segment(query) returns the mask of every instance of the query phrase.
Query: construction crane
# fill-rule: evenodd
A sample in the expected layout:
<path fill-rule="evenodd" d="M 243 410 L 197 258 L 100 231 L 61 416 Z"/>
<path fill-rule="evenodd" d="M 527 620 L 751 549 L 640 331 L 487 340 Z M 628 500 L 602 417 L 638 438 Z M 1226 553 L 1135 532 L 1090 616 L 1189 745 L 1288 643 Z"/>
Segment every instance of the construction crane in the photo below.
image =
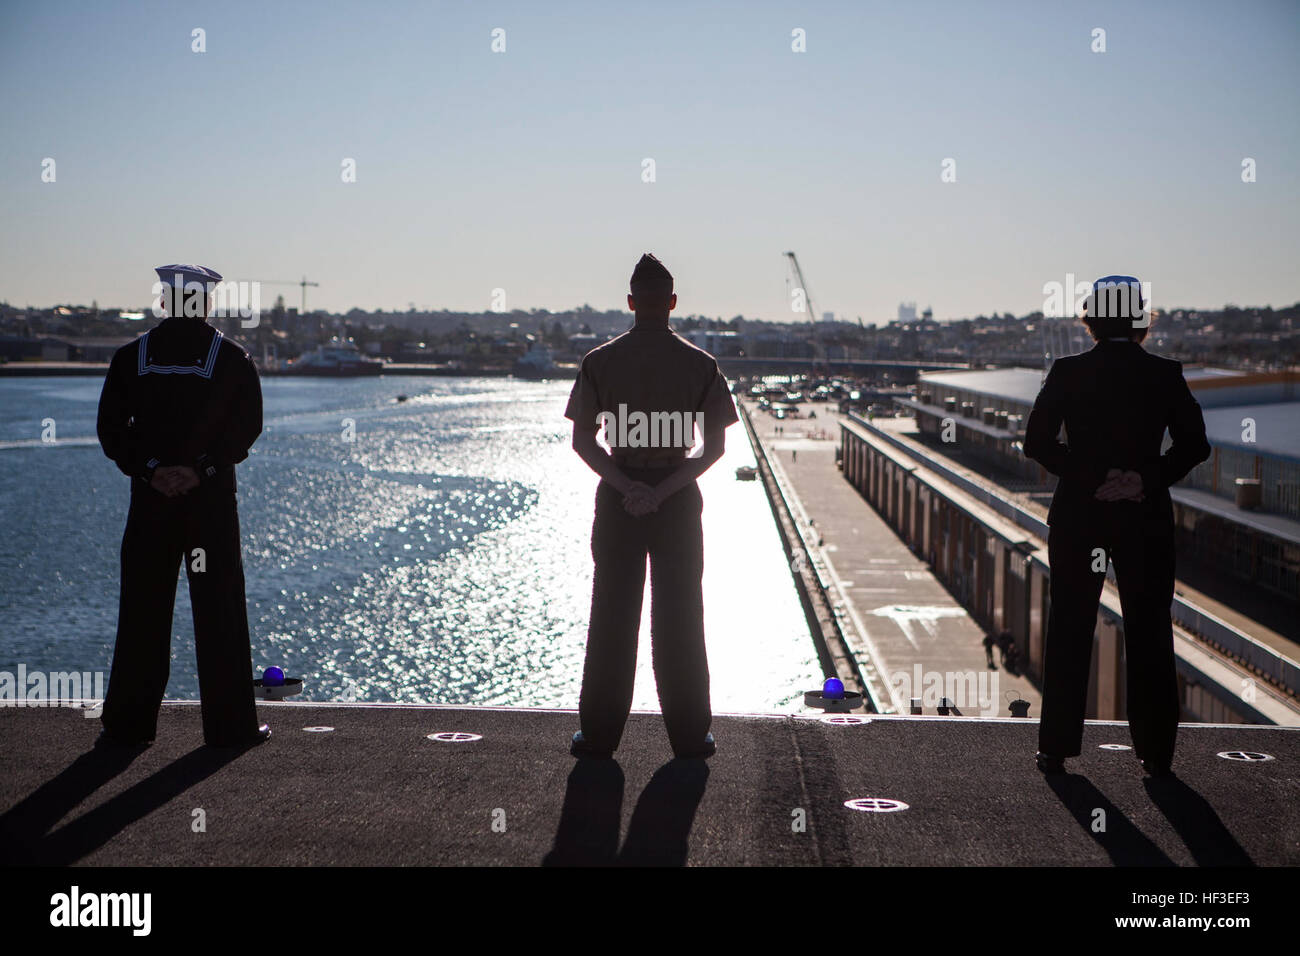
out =
<path fill-rule="evenodd" d="M 788 259 L 797 284 L 797 289 L 802 293 L 804 306 L 812 316 L 813 332 L 812 347 L 813 345 L 814 360 L 823 360 L 825 356 L 825 351 L 820 340 L 819 330 L 820 324 L 813 302 L 810 290 L 805 279 L 795 253 L 792 251 L 788 251 L 783 254 Z"/>
<path fill-rule="evenodd" d="M 274 285 L 298 285 L 301 289 L 301 299 L 300 314 L 306 315 L 305 300 L 305 290 L 307 286 L 319 287 L 319 283 L 306 280 L 305 276 L 300 280 L 252 280 L 263 284 Z"/>
<path fill-rule="evenodd" d="M 817 322 L 817 315 L 815 311 L 810 290 L 805 279 L 795 253 L 787 250 L 784 254 L 789 261 L 797 286 L 797 290 L 802 293 L 805 307 L 811 316 L 813 322 Z"/>

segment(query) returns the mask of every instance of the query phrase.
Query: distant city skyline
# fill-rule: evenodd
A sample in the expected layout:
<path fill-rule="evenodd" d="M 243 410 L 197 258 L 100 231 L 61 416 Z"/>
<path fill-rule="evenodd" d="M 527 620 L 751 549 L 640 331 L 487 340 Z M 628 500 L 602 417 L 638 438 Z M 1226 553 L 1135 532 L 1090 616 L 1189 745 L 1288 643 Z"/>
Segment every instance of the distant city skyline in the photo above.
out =
<path fill-rule="evenodd" d="M 263 308 L 280 292 L 297 307 L 299 278 L 309 278 L 308 308 L 454 311 L 624 309 L 629 273 L 642 251 L 654 251 L 676 275 L 680 314 L 793 321 L 785 251 L 797 251 L 818 314 L 885 325 L 912 301 L 940 321 L 1042 309 L 1045 284 L 1122 273 L 1152 282 L 1154 308 L 1288 307 L 1300 299 L 1295 263 L 1300 247 L 1300 5 L 1284 2 L 1037 5 L 1033 3 L 820 4 L 803 9 L 778 3 L 481 5 L 227 4 L 220 8 L 82 3 L 0 8 L 0 299 L 21 307 L 96 302 L 109 309 L 146 307 L 157 264 L 198 261 L 234 280 L 279 279 L 293 284 L 263 287 Z"/>

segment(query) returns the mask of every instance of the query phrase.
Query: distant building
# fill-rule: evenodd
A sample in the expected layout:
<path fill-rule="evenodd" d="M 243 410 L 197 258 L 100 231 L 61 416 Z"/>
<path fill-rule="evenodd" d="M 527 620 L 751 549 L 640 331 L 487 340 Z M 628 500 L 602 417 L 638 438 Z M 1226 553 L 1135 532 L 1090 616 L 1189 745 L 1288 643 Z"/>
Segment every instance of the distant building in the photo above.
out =
<path fill-rule="evenodd" d="M 567 342 L 570 350 L 574 355 L 582 356 L 609 340 L 609 336 L 581 332 L 568 336 Z"/>
<path fill-rule="evenodd" d="M 0 359 L 11 362 L 31 361 L 52 362 L 79 362 L 102 363 L 109 362 L 120 347 L 134 340 L 136 335 L 108 337 L 46 337 L 34 338 L 8 337 L 0 338 Z"/>
<path fill-rule="evenodd" d="M 722 330 L 696 329 L 684 334 L 686 338 L 698 347 L 719 358 L 739 356 L 743 351 L 741 335 L 732 330 Z"/>
<path fill-rule="evenodd" d="M 125 336 L 65 339 L 67 352 L 66 359 L 70 361 L 83 362 L 110 362 L 113 356 L 119 348 L 135 340 L 136 335 Z"/>
<path fill-rule="evenodd" d="M 804 359 L 813 357 L 812 343 L 806 338 L 790 334 L 781 330 L 764 330 L 760 328 L 750 328 L 743 337 L 745 356 L 749 358 L 793 358 Z"/>
<path fill-rule="evenodd" d="M 41 339 L 13 336 L 2 336 L 0 340 L 0 361 L 11 362 L 34 361 L 67 361 L 67 345 L 52 339 Z"/>
<path fill-rule="evenodd" d="M 915 301 L 910 303 L 900 303 L 897 312 L 897 320 L 899 324 L 905 324 L 915 322 L 917 318 L 917 310 Z"/>

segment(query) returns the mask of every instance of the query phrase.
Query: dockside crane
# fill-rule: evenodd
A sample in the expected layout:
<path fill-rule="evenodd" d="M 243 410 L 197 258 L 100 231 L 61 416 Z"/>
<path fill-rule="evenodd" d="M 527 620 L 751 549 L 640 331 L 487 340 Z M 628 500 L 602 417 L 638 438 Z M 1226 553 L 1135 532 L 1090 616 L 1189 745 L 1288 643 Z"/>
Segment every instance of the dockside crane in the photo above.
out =
<path fill-rule="evenodd" d="M 794 251 L 788 251 L 783 254 L 788 260 L 796 282 L 798 290 L 802 292 L 804 305 L 812 317 L 813 338 L 812 343 L 815 361 L 825 360 L 825 350 L 820 340 L 820 320 L 814 306 L 810 289 L 803 274 L 796 255 Z"/>
<path fill-rule="evenodd" d="M 306 315 L 305 300 L 305 290 L 307 286 L 319 287 L 320 283 L 306 280 L 305 276 L 300 280 L 250 280 L 256 281 L 262 284 L 273 285 L 296 285 L 300 286 L 301 292 L 301 297 L 300 314 Z"/>

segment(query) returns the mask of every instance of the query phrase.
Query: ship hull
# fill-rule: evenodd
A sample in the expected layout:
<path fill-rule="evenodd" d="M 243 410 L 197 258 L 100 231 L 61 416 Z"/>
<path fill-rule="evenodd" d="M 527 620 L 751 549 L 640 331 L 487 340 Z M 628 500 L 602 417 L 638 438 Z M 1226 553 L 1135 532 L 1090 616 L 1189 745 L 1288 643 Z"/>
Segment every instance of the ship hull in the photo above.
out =
<path fill-rule="evenodd" d="M 292 368 L 286 369 L 286 374 L 307 376 L 328 377 L 363 377 L 379 375 L 383 370 L 383 365 L 372 367 L 368 366 L 356 367 L 340 367 L 332 368 L 324 367 Z"/>

